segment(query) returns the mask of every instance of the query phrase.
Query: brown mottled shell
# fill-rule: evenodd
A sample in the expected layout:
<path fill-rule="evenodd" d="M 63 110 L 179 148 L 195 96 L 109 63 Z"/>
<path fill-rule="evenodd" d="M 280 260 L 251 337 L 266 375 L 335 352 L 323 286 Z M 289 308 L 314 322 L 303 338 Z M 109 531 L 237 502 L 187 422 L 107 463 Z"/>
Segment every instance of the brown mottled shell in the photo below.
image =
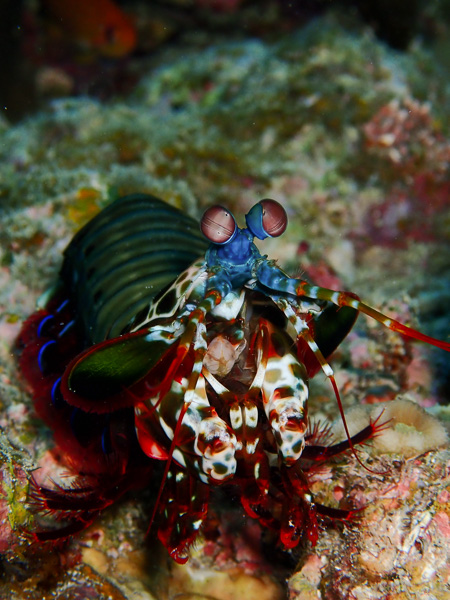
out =
<path fill-rule="evenodd" d="M 288 220 L 285 209 L 277 201 L 270 199 L 264 199 L 260 201 L 263 211 L 262 221 L 265 232 L 272 237 L 278 237 L 286 230 Z"/>
<path fill-rule="evenodd" d="M 207 209 L 203 215 L 200 226 L 202 232 L 207 239 L 216 244 L 223 244 L 230 240 L 233 236 L 237 227 L 233 215 L 225 208 L 219 205 L 215 205 Z"/>

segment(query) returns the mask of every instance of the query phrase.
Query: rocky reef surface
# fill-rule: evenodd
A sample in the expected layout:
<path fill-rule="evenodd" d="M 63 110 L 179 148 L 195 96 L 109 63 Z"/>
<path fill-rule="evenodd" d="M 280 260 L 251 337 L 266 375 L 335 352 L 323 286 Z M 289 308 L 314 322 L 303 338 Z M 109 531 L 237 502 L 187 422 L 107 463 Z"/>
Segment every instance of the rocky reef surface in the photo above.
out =
<path fill-rule="evenodd" d="M 28 478 L 35 467 L 54 478 L 60 471 L 50 432 L 33 414 L 31 399 L 17 366 L 14 342 L 24 319 L 34 310 L 36 300 L 54 281 L 61 263 L 61 254 L 74 232 L 114 197 L 136 191 L 153 194 L 197 217 L 207 205 L 220 202 L 241 216 L 260 198 L 271 197 L 285 205 L 290 221 L 284 237 L 264 242 L 260 248 L 291 274 L 304 275 L 322 286 L 354 291 L 372 305 L 429 334 L 446 339 L 450 306 L 448 85 L 436 59 L 416 45 L 405 55 L 388 49 L 365 30 L 346 31 L 332 19 L 320 19 L 301 30 L 269 41 L 196 38 L 194 34 L 151 60 L 129 98 L 100 102 L 86 97 L 55 99 L 48 108 L 14 125 L 0 121 L 0 454 L 2 458 L 0 508 L 1 596 L 10 599 L 190 598 L 327 599 L 411 598 L 445 599 L 449 584 L 448 553 L 450 533 L 448 459 L 444 428 L 435 418 L 448 423 L 449 360 L 445 353 L 411 342 L 363 317 L 332 360 L 350 424 L 357 429 L 389 401 L 389 437 L 381 436 L 359 454 L 374 473 L 365 471 L 352 456 L 342 458 L 319 474 L 312 490 L 321 502 L 335 506 L 351 500 L 367 507 L 356 521 L 345 525 L 325 523 L 315 549 L 305 544 L 286 554 L 276 548 L 268 533 L 242 518 L 241 510 L 218 500 L 216 532 L 194 548 L 187 566 L 173 565 L 154 541 L 145 538 L 154 490 L 123 498 L 83 534 L 62 547 L 32 548 L 23 533 L 34 517 L 26 502 Z M 330 384 L 319 374 L 312 383 L 311 419 L 331 424 L 338 415 Z"/>

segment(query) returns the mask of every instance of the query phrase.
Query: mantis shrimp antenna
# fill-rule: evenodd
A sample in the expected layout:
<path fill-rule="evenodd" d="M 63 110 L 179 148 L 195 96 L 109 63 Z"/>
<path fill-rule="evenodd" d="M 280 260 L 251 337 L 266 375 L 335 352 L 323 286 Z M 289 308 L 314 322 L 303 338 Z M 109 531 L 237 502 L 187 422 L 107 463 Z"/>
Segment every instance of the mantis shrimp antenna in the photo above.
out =
<path fill-rule="evenodd" d="M 335 291 L 309 284 L 302 280 L 298 285 L 296 291 L 297 296 L 303 296 L 314 299 L 329 301 L 340 307 L 347 306 L 353 308 L 366 315 L 374 319 L 388 328 L 401 334 L 435 346 L 446 351 L 450 351 L 450 343 L 428 336 L 389 317 L 354 297 L 348 293 L 344 292 Z"/>

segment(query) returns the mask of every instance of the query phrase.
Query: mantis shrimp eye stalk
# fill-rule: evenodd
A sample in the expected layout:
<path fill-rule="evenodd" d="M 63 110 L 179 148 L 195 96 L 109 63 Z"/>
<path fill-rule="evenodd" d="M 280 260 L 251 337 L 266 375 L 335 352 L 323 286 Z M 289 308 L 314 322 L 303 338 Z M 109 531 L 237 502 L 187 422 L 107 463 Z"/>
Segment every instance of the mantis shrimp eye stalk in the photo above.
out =
<path fill-rule="evenodd" d="M 202 217 L 200 227 L 203 234 L 209 241 L 215 244 L 222 245 L 229 243 L 233 240 L 238 230 L 235 220 L 231 212 L 222 206 L 216 205 L 206 210 Z"/>
<path fill-rule="evenodd" d="M 261 240 L 267 237 L 277 237 L 283 234 L 286 229 L 288 221 L 285 209 L 277 201 L 270 199 L 264 199 L 255 205 L 246 216 L 246 220 L 247 226 L 254 236 Z"/>

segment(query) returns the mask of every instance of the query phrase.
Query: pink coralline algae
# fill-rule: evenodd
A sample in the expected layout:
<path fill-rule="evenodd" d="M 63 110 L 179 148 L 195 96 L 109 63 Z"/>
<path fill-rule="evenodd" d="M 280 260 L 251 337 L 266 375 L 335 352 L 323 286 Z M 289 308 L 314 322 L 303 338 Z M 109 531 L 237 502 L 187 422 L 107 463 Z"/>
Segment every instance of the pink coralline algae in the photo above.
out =
<path fill-rule="evenodd" d="M 450 192 L 450 183 L 433 179 L 434 175 L 430 173 L 415 176 L 410 187 L 406 189 L 395 188 L 389 193 L 384 201 L 370 208 L 365 218 L 366 231 L 372 239 L 376 239 L 378 244 L 396 247 L 404 247 L 408 240 L 420 242 L 429 242 L 442 239 L 446 236 L 444 215 L 448 208 L 448 199 Z"/>
<path fill-rule="evenodd" d="M 422 172 L 433 171 L 437 177 L 445 175 L 447 162 L 450 156 L 450 148 L 442 135 L 438 132 L 430 114 L 428 105 L 420 103 L 411 99 L 405 99 L 401 104 L 397 99 L 382 107 L 364 127 L 365 143 L 368 152 L 390 166 L 392 170 L 385 170 L 385 176 L 393 175 L 396 181 L 400 176 L 407 177 Z"/>
<path fill-rule="evenodd" d="M 439 131 L 430 114 L 428 105 L 406 99 L 401 103 L 397 100 L 383 106 L 363 128 L 365 151 L 370 158 L 378 163 L 378 176 L 381 183 L 390 186 L 383 202 L 370 207 L 365 219 L 367 232 L 372 239 L 376 239 L 381 245 L 404 246 L 408 240 L 427 242 L 445 237 L 445 214 L 448 209 L 448 199 L 450 191 L 450 184 L 446 175 L 450 158 L 450 144 Z"/>

